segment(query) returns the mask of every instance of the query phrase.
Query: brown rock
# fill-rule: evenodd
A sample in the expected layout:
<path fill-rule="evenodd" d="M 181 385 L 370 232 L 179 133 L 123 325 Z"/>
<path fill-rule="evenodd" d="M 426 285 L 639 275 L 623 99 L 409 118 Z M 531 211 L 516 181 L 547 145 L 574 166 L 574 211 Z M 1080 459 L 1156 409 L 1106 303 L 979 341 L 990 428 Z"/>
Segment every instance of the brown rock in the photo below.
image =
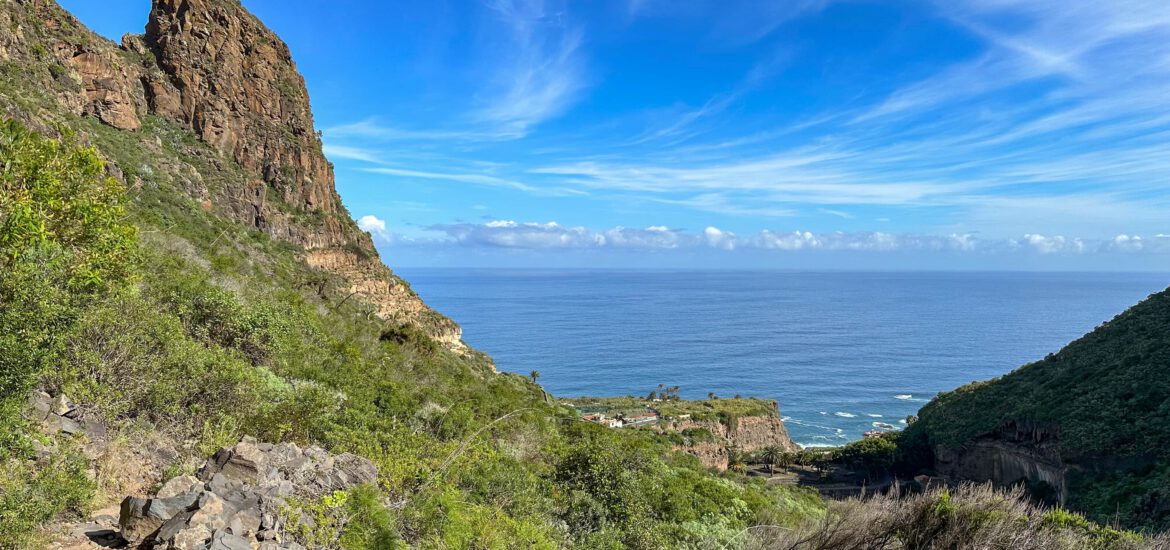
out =
<path fill-rule="evenodd" d="M 113 52 L 81 51 L 69 60 L 69 65 L 80 74 L 83 86 L 85 102 L 82 111 L 86 115 L 95 116 L 111 126 L 125 130 L 137 130 L 142 126 L 138 114 L 138 107 L 141 103 L 141 88 L 137 81 L 137 73 L 123 65 Z"/>

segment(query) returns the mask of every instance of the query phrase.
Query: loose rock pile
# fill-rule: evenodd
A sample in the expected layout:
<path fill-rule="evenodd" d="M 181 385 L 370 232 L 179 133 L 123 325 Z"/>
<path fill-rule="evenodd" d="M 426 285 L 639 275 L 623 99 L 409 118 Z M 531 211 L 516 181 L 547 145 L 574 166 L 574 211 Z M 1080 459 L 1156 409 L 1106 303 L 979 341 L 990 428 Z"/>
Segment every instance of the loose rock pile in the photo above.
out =
<path fill-rule="evenodd" d="M 68 397 L 62 394 L 55 397 L 41 391 L 36 391 L 30 394 L 27 410 L 32 420 L 40 424 L 46 433 L 53 434 L 60 432 L 70 435 L 84 434 L 92 439 L 99 438 L 105 435 L 105 426 L 97 421 L 87 418 L 82 409 L 74 404 Z"/>
<path fill-rule="evenodd" d="M 251 550 L 304 549 L 301 545 L 290 539 L 285 531 L 282 511 L 288 497 L 312 499 L 377 480 L 377 469 L 370 461 L 352 454 L 333 455 L 317 447 L 302 448 L 290 443 L 274 445 L 246 438 L 233 447 L 221 450 L 199 470 L 198 476 L 185 476 L 171 479 L 151 498 L 127 497 L 121 504 L 119 523 L 120 535 L 132 546 L 161 550 Z"/>

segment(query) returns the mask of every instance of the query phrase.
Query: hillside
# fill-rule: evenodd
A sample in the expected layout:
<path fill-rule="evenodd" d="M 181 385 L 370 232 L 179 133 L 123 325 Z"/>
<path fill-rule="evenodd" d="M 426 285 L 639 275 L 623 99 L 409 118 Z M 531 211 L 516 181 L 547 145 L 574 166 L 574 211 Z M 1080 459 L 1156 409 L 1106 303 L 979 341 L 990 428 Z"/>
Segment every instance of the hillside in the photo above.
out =
<path fill-rule="evenodd" d="M 1150 540 L 1097 526 L 1058 510 L 1020 509 L 1016 497 L 988 492 L 930 493 L 913 500 L 915 515 L 870 523 L 863 504 L 827 505 L 813 491 L 708 468 L 697 458 L 677 451 L 679 434 L 610 429 L 584 421 L 527 378 L 496 371 L 489 357 L 462 344 L 458 325 L 431 309 L 388 267 L 342 205 L 313 123 L 308 94 L 287 46 L 235 0 L 154 0 L 145 33 L 113 43 L 90 32 L 52 0 L 0 0 L 0 475 L 0 548 L 286 548 L 840 548 L 841 527 L 857 519 L 873 526 L 866 548 L 927 548 L 920 542 L 945 533 L 953 540 L 1020 540 L 1021 532 L 1051 548 L 1139 548 Z M 771 401 L 722 399 L 717 403 L 668 403 L 663 410 L 729 433 L 746 417 L 764 418 L 771 444 L 788 440 Z M 894 497 L 874 505 L 886 510 L 901 508 Z"/>
<path fill-rule="evenodd" d="M 463 345 L 456 324 L 428 308 L 384 263 L 340 203 L 312 118 L 306 90 L 285 44 L 233 0 L 155 0 L 144 36 L 127 35 L 120 46 L 97 36 L 50 0 L 0 0 L 0 118 L 0 160 L 0 492 L 0 548 L 91 548 L 89 532 L 136 545 L 189 548 L 266 541 L 288 548 L 515 547 L 653 548 L 721 545 L 755 524 L 791 524 L 821 513 L 824 505 L 810 492 L 711 472 L 655 434 L 619 432 L 577 421 L 524 377 L 496 372 L 490 358 Z"/>
<path fill-rule="evenodd" d="M 1083 511 L 1103 521 L 1119 521 L 1124 525 L 1163 528 L 1170 526 L 1170 376 L 1170 289 L 1153 295 L 1054 354 L 992 381 L 973 383 L 937 397 L 921 410 L 919 419 L 905 432 L 904 441 L 940 472 L 960 478 L 1011 484 L 1026 478 L 1035 495 Z"/>

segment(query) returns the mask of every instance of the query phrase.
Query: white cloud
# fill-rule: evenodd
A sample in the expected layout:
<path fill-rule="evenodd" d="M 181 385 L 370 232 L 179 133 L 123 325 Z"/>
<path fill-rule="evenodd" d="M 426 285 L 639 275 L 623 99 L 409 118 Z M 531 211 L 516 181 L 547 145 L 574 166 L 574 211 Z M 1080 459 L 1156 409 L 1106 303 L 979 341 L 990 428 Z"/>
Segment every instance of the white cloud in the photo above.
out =
<path fill-rule="evenodd" d="M 391 242 L 392 236 L 387 229 L 387 225 L 385 221 L 373 215 L 364 215 L 356 221 L 359 228 L 371 234 L 375 241 L 382 242 Z"/>
<path fill-rule="evenodd" d="M 703 233 L 708 245 L 712 247 L 727 250 L 735 250 L 737 241 L 734 233 L 727 232 L 713 226 L 709 226 L 705 228 Z"/>
<path fill-rule="evenodd" d="M 582 227 L 565 227 L 553 221 L 545 223 L 519 223 L 509 220 L 495 220 L 482 224 L 463 223 L 431 226 L 432 230 L 443 232 L 456 243 L 461 245 L 528 249 L 591 248 L 605 245 L 605 238 Z"/>
<path fill-rule="evenodd" d="M 1064 252 L 1068 252 L 1079 253 L 1085 251 L 1085 244 L 1081 239 L 1077 238 L 1069 239 L 1061 235 L 1049 236 L 1038 234 L 1026 234 L 1020 241 L 1016 241 L 1018 245 L 1028 247 L 1042 254 L 1050 254 Z"/>
<path fill-rule="evenodd" d="M 570 227 L 553 222 L 540 223 L 495 220 L 480 224 L 465 223 L 437 225 L 429 228 L 444 234 L 445 238 L 436 244 L 446 243 L 459 245 L 529 249 L 643 249 L 647 250 L 714 249 L 728 251 L 765 253 L 769 251 L 794 253 L 804 251 L 884 253 L 916 252 L 923 253 L 1075 255 L 1098 253 L 1139 252 L 1150 254 L 1170 254 L 1170 237 L 1145 239 L 1131 235 L 1120 235 L 1110 240 L 1094 241 L 1060 235 L 1029 234 L 1009 239 L 988 239 L 965 233 L 938 235 L 877 232 L 828 232 L 763 230 L 743 237 L 711 225 L 698 232 L 679 231 L 662 226 L 651 226 L 643 229 L 618 226 L 597 232 L 580 226 Z"/>
<path fill-rule="evenodd" d="M 533 186 L 510 179 L 478 173 L 453 173 L 384 167 L 364 169 L 366 172 L 392 176 L 433 180 L 442 180 L 516 190 L 532 194 L 549 196 L 586 195 L 584 191 L 566 188 Z"/>
<path fill-rule="evenodd" d="M 585 65 L 580 49 L 583 37 L 582 32 L 564 24 L 564 13 L 555 13 L 541 0 L 494 0 L 486 3 L 504 25 L 511 46 L 496 56 L 502 62 L 495 70 L 487 103 L 477 114 L 478 119 L 497 125 L 502 133 L 523 138 L 534 127 L 547 120 L 563 114 L 580 96 L 586 87 Z"/>

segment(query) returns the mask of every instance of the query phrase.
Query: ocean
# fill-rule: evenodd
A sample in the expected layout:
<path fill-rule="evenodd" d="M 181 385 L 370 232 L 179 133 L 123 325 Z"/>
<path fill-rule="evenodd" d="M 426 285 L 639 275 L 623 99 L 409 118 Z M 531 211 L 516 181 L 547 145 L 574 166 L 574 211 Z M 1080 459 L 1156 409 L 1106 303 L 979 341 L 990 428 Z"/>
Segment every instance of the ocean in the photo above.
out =
<path fill-rule="evenodd" d="M 683 398 L 754 396 L 776 400 L 794 441 L 805 446 L 839 445 L 860 438 L 865 430 L 896 428 L 938 392 L 1002 375 L 1027 362 L 1040 359 L 1170 283 L 1170 274 L 974 272 L 861 272 L 398 269 L 429 305 L 460 323 L 467 343 L 492 355 L 499 369 L 524 374 L 538 370 L 541 384 L 556 396 L 646 395 L 660 384 L 680 387 Z"/>

